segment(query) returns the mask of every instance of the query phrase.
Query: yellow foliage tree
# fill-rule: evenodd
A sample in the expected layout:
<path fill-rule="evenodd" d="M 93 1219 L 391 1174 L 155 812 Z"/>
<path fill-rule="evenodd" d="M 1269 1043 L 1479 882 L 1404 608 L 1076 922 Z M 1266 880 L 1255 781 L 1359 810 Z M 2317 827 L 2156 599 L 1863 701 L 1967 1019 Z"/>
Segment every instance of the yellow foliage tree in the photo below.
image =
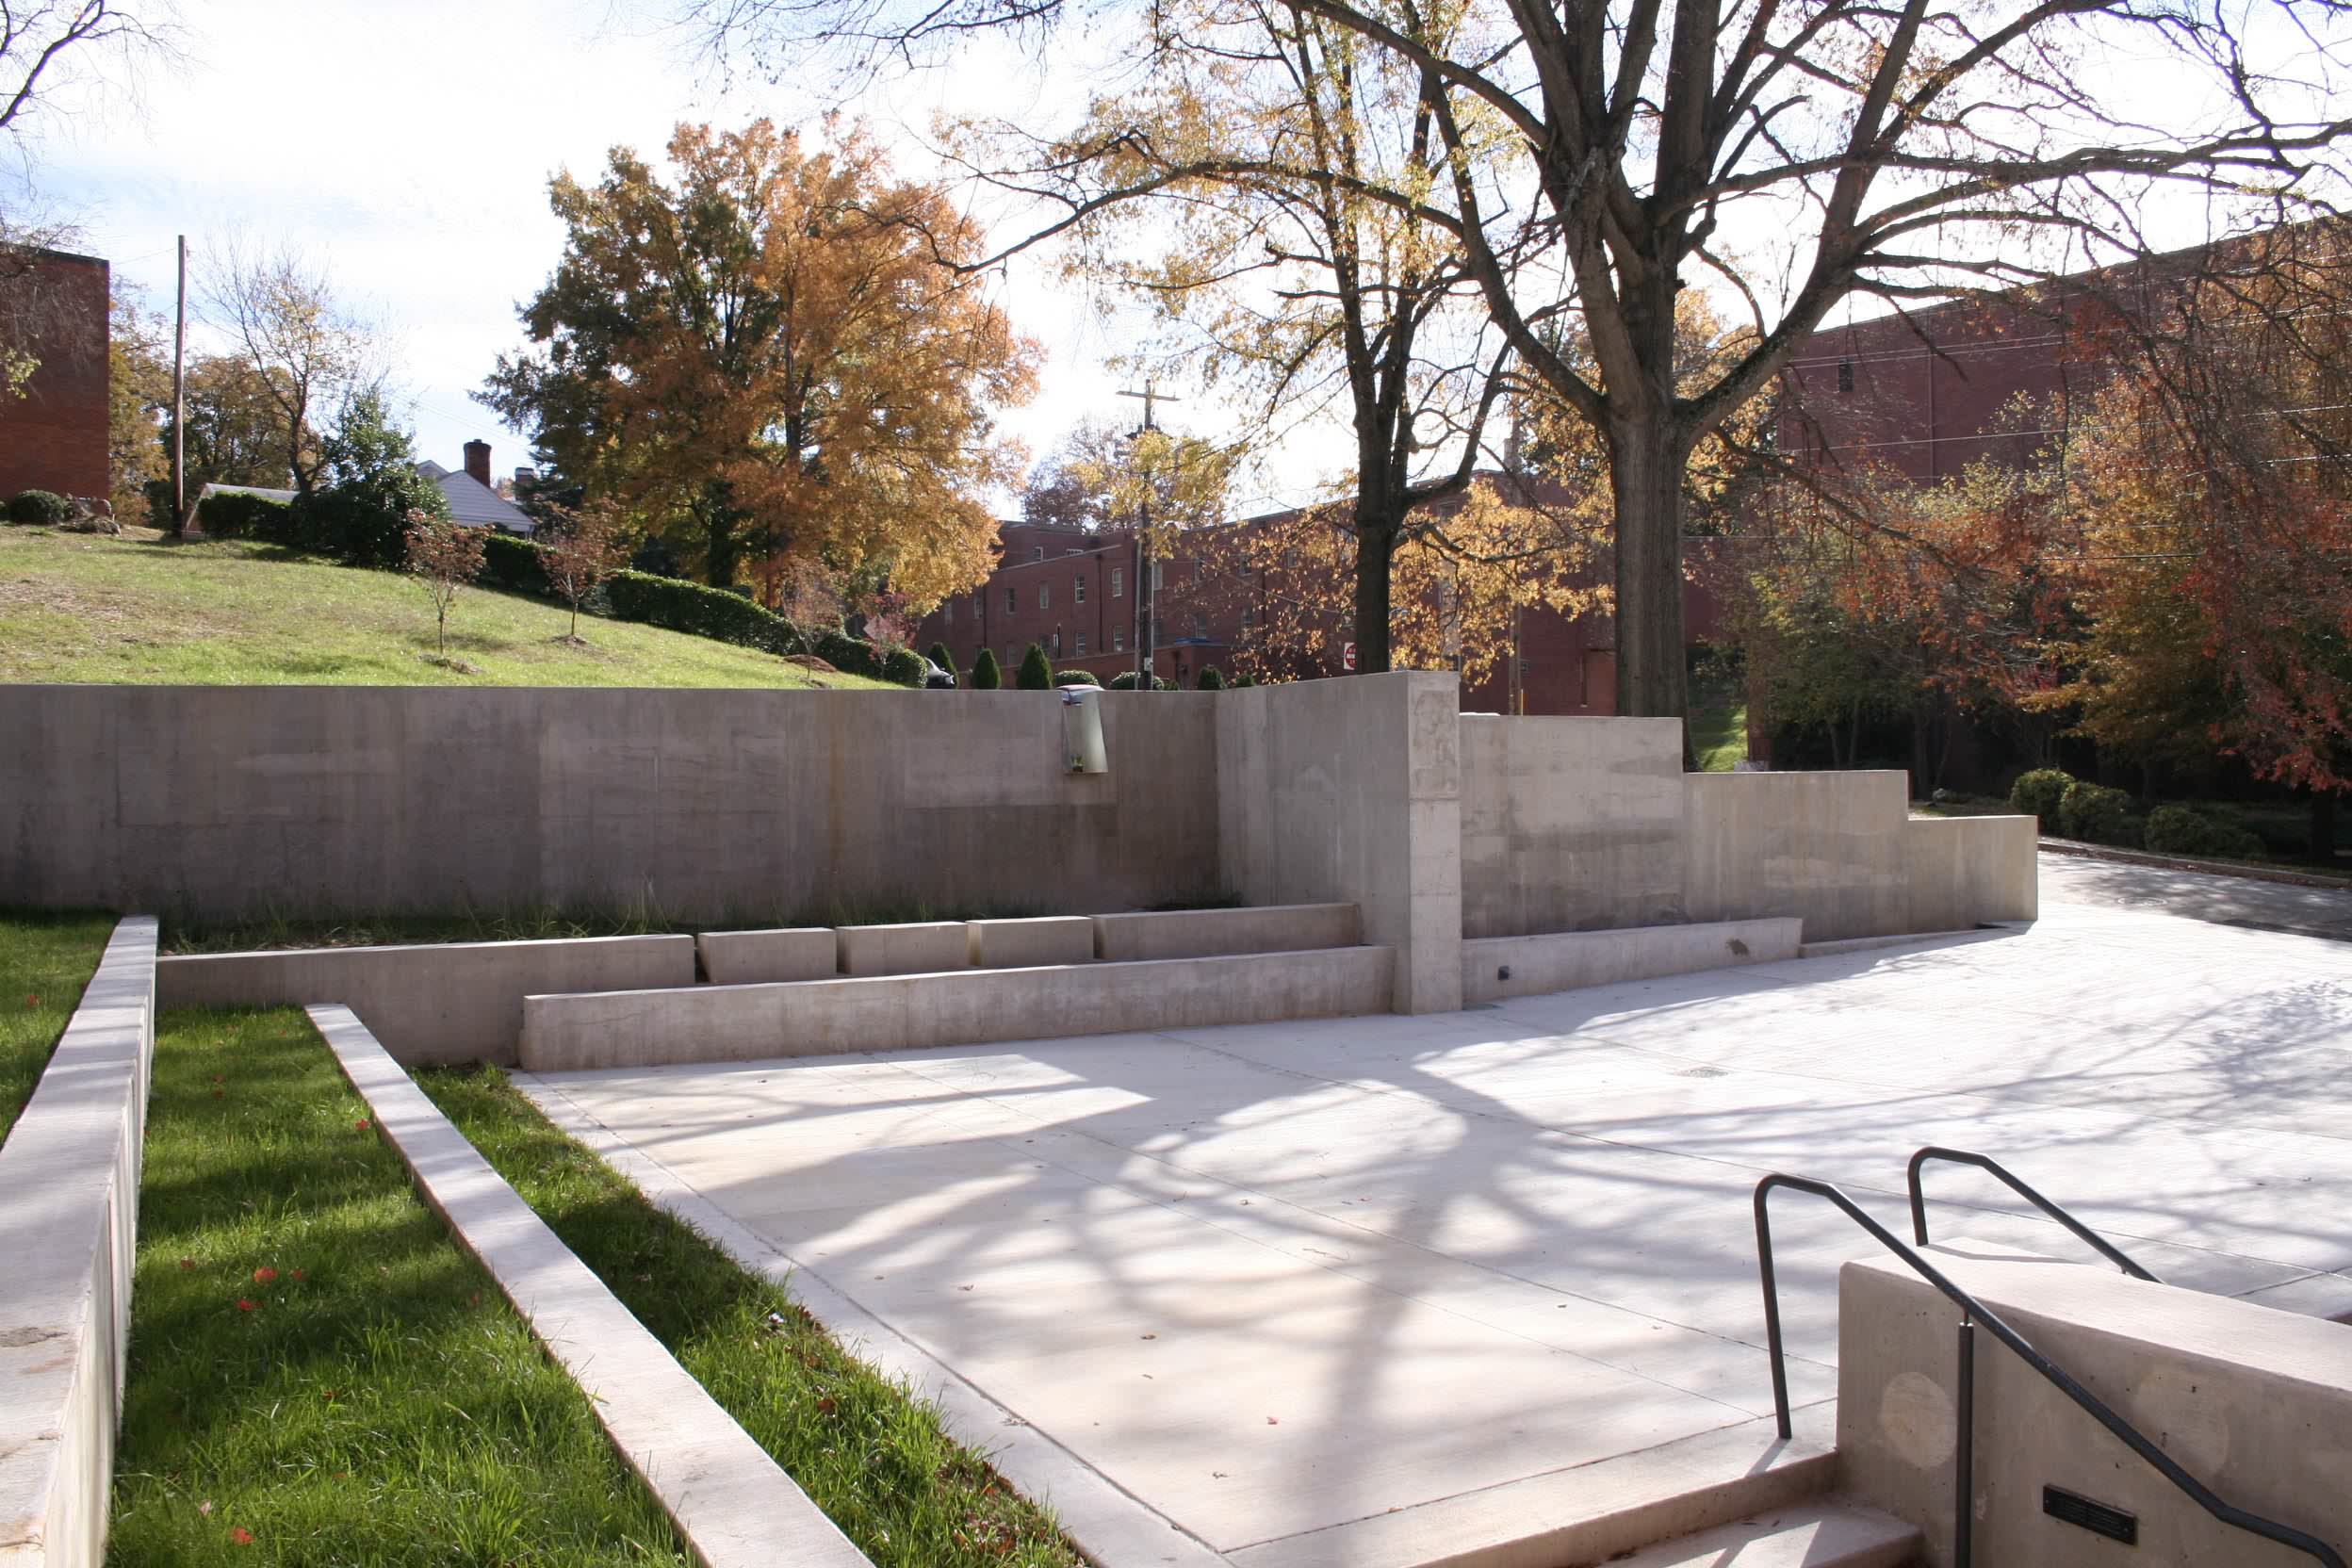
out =
<path fill-rule="evenodd" d="M 568 229 L 564 258 L 523 313 L 534 349 L 500 360 L 484 400 L 523 426 L 564 474 L 631 509 L 656 530 L 689 533 L 714 585 L 733 586 L 750 567 L 762 584 L 798 581 L 810 563 L 836 576 L 886 577 L 893 592 L 922 609 L 987 577 L 994 531 L 987 493 L 1019 482 L 1024 454 L 995 430 L 996 411 L 1033 395 L 1038 349 L 1015 332 L 983 279 L 956 270 L 980 253 L 980 236 L 937 185 L 895 179 L 882 152 L 860 131 L 813 152 L 763 119 L 737 131 L 681 125 L 670 141 L 668 177 L 623 148 L 593 187 L 561 174 L 551 184 L 552 205 Z"/>

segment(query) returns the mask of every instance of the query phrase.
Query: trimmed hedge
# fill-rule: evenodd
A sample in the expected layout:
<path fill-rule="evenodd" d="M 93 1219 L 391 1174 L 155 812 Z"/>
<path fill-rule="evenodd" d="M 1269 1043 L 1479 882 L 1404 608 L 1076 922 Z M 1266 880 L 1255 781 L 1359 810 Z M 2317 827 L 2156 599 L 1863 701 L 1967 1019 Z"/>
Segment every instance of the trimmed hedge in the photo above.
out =
<path fill-rule="evenodd" d="M 681 580 L 658 577 L 624 569 L 605 580 L 605 592 L 616 617 L 780 654 L 817 653 L 844 668 L 821 647 L 814 648 L 791 622 L 735 594 Z"/>
<path fill-rule="evenodd" d="M 217 492 L 201 499 L 197 509 L 196 525 L 207 537 L 229 540 L 253 538 L 274 541 L 290 530 L 289 504 L 260 496 L 235 492 Z"/>
<path fill-rule="evenodd" d="M 1107 690 L 1130 691 L 1138 689 L 1139 681 L 1135 671 L 1125 671 L 1112 678 L 1107 684 Z M 1171 684 L 1167 678 L 1154 677 L 1151 690 L 1165 691 L 1173 689 Z"/>
<path fill-rule="evenodd" d="M 1002 688 L 1003 682 L 1001 667 L 992 649 L 984 647 L 979 652 L 972 666 L 969 686 L 975 690 L 997 690 Z"/>
<path fill-rule="evenodd" d="M 2069 783 L 2060 800 L 2059 816 L 2062 829 L 2067 837 L 2106 844 L 2128 847 L 2137 844 L 2140 838 L 2140 821 L 2132 809 L 2132 799 L 2126 792 L 2079 780 Z"/>
<path fill-rule="evenodd" d="M 1196 679 L 1196 689 L 1202 691 L 1219 691 L 1225 689 L 1226 682 L 1221 672 L 1215 665 L 1207 665 L 1200 670 Z"/>
<path fill-rule="evenodd" d="M 2067 789 L 2076 782 L 2071 776 L 2060 769 L 2038 769 L 2022 774 L 2012 786 L 2008 800 L 2018 811 L 2034 815 L 2045 832 L 2056 831 L 2060 825 L 2061 801 Z"/>
<path fill-rule="evenodd" d="M 907 647 L 895 647 L 889 650 L 881 660 L 882 678 L 895 684 L 919 688 L 923 685 L 927 677 L 927 665 L 923 657 Z"/>
<path fill-rule="evenodd" d="M 931 662 L 951 676 L 958 675 L 959 671 L 952 653 L 943 642 L 935 642 L 929 648 L 927 656 Z"/>
<path fill-rule="evenodd" d="M 478 580 L 485 585 L 511 592 L 541 596 L 555 596 L 555 587 L 547 571 L 544 547 L 530 540 L 495 531 L 485 538 L 483 563 Z"/>
<path fill-rule="evenodd" d="M 2261 858 L 2266 851 L 2262 840 L 2240 826 L 2215 820 L 2181 805 L 2165 805 L 2155 808 L 2147 818 L 2143 838 L 2146 849 L 2161 853 L 2241 859 Z"/>
<path fill-rule="evenodd" d="M 1090 686 L 1099 685 L 1096 676 L 1082 670 L 1063 670 L 1053 675 L 1054 687 Z"/>
<path fill-rule="evenodd" d="M 1017 676 L 1017 686 L 1023 690 L 1051 690 L 1053 685 L 1053 672 L 1050 661 L 1041 645 L 1033 642 L 1023 654 Z"/>
<path fill-rule="evenodd" d="M 29 488 L 20 492 L 8 502 L 7 516 L 10 522 L 24 524 L 57 524 L 66 521 L 72 514 L 72 504 L 65 497 L 42 489 Z"/>

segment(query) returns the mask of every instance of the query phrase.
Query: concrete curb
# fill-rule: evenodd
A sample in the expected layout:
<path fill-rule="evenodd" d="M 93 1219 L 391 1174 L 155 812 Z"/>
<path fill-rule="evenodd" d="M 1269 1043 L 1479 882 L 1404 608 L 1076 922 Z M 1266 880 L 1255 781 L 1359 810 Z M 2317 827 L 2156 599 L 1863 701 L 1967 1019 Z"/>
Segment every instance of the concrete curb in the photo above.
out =
<path fill-rule="evenodd" d="M 884 1375 L 903 1381 L 938 1409 L 949 1435 L 979 1451 L 1025 1495 L 1052 1509 L 1065 1532 L 1089 1560 L 1105 1568 L 1224 1568 L 1231 1560 L 1134 1497 L 833 1286 L 723 1211 L 663 1166 L 617 1136 L 565 1095 L 559 1084 L 514 1070 L 509 1079 L 566 1135 L 580 1143 L 638 1187 L 648 1200 L 689 1225 L 747 1270 L 789 1286 L 797 1300 L 846 1348 Z"/>
<path fill-rule="evenodd" d="M 105 1557 L 108 1499 L 129 1322 L 145 1115 L 154 1041 L 157 922 L 135 916 L 119 923 L 30 1099 L 0 1152 L 0 1257 L 8 1260 L 0 1279 L 0 1564 L 62 1568 L 96 1568 Z"/>
<path fill-rule="evenodd" d="M 624 1461 L 642 1478 L 705 1568 L 764 1568 L 780 1562 L 815 1568 L 873 1568 L 869 1560 L 568 1249 L 455 1129 L 346 1006 L 321 1004 L 307 1010 L 384 1135 L 405 1160 L 426 1202 L 443 1217 L 459 1242 L 482 1264 L 546 1348 L 581 1388 Z"/>
<path fill-rule="evenodd" d="M 2039 852 L 2116 863 L 2235 878 L 2343 892 L 2352 892 L 2352 879 L 2250 866 L 2242 863 L 2170 857 L 2045 837 L 2036 840 Z"/>

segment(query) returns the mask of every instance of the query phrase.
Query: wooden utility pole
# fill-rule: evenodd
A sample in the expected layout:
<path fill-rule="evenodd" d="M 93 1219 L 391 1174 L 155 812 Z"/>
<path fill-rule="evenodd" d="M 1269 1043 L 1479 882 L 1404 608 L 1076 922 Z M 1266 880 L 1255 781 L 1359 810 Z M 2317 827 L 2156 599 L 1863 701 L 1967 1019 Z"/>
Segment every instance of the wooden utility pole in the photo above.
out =
<path fill-rule="evenodd" d="M 185 441 L 184 372 L 186 307 L 187 246 L 184 234 L 177 243 L 177 295 L 173 382 L 172 473 L 172 477 L 173 509 L 172 533 L 174 539 L 184 537 L 187 520 L 187 500 L 185 491 Z"/>
<path fill-rule="evenodd" d="M 1137 580 L 1135 600 L 1137 690 L 1153 690 L 1155 681 L 1152 590 L 1149 491 L 1141 503 L 1135 557 Z M 1175 402 L 1179 400 L 1156 393 L 1154 382 L 1149 377 L 1142 391 L 1122 390 L 1116 395 L 1142 400 L 1144 406 L 1143 425 L 1131 434 L 1131 439 L 1158 430 L 1154 420 L 1155 404 L 1160 401 Z"/>

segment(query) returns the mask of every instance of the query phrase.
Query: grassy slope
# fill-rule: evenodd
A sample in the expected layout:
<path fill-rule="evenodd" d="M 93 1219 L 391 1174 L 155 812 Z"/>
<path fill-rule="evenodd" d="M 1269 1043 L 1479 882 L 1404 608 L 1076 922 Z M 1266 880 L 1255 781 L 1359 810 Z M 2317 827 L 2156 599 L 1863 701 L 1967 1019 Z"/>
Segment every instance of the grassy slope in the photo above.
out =
<path fill-rule="evenodd" d="M 932 1411 L 842 1351 L 780 1287 L 751 1275 L 555 1128 L 493 1068 L 420 1072 L 420 1086 L 561 1237 L 880 1568 L 1076 1568 L 1081 1560 L 1044 1513 L 1011 1491 L 977 1455 L 948 1439 Z"/>
<path fill-rule="evenodd" d="M 1731 771 L 1747 754 L 1745 687 L 1736 681 L 1692 681 L 1690 730 L 1697 769 L 1702 772 Z"/>
<path fill-rule="evenodd" d="M 689 1562 L 650 1498 L 622 1466 L 577 1387 L 546 1358 L 491 1282 L 413 1193 L 403 1165 L 365 1123 L 366 1111 L 301 1011 L 172 1012 L 160 1021 L 147 1133 L 126 1405 L 118 1446 L 108 1560 L 115 1564 L 334 1564 L 340 1568 L 530 1563 L 535 1568 L 597 1568 Z"/>
<path fill-rule="evenodd" d="M 0 911 L 0 1142 L 33 1092 L 55 1045 L 99 961 L 116 921 L 102 914 Z"/>
<path fill-rule="evenodd" d="M 167 684 L 496 685 L 682 687 L 865 687 L 882 684 L 846 674 L 815 676 L 768 654 L 645 626 L 581 617 L 582 647 L 567 644 L 568 612 L 534 600 L 482 590 L 462 592 L 450 617 L 450 653 L 481 670 L 472 676 L 423 662 L 435 648 L 433 612 L 420 587 L 399 574 L 340 567 L 237 542 L 172 546 L 137 538 L 78 535 L 24 527 L 0 527 L 0 681 Z"/>

